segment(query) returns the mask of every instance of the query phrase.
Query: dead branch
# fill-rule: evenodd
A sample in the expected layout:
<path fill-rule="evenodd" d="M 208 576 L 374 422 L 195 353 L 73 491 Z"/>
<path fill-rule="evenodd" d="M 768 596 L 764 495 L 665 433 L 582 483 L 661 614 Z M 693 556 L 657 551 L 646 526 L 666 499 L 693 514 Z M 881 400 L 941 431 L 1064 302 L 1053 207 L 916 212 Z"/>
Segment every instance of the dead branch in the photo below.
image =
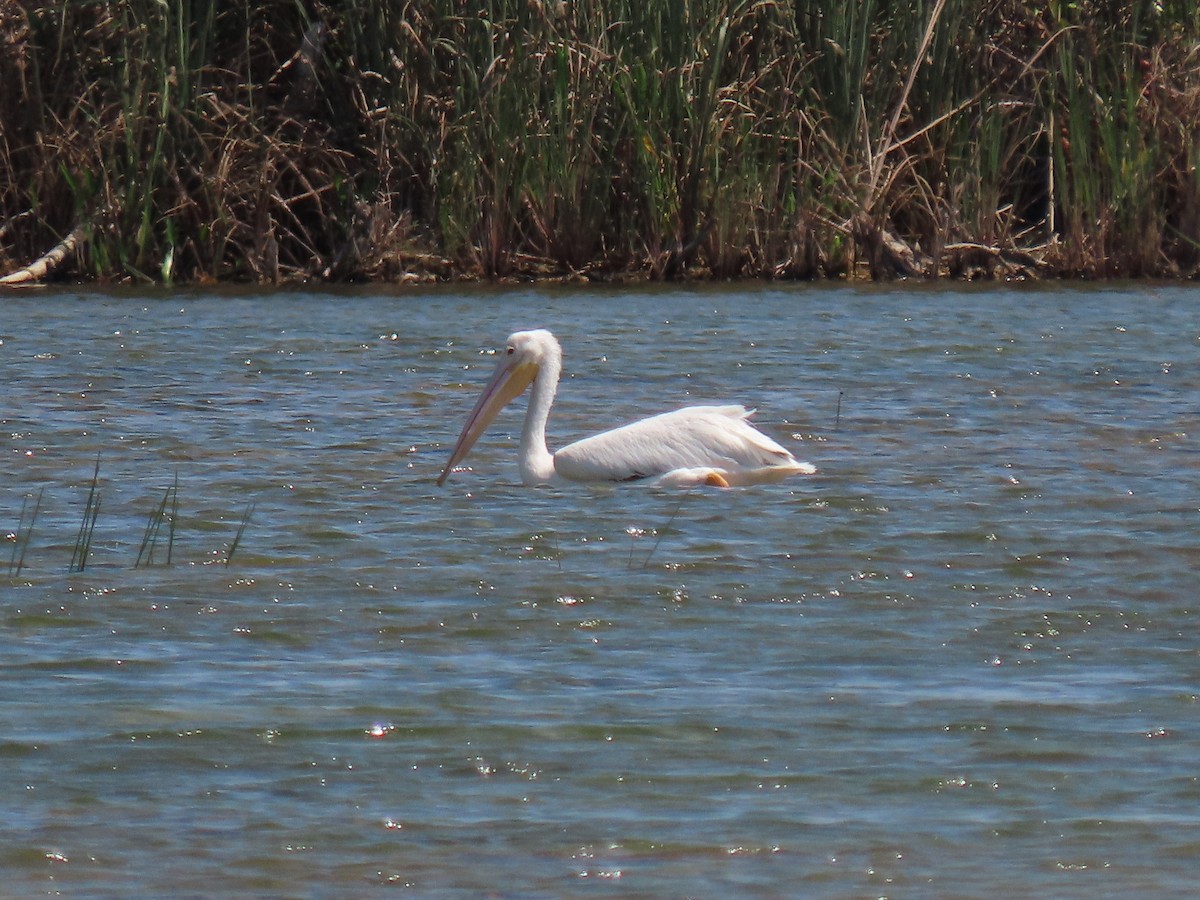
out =
<path fill-rule="evenodd" d="M 21 285 L 44 278 L 58 268 L 76 249 L 84 241 L 85 233 L 83 225 L 77 225 L 62 241 L 41 257 L 28 265 L 0 278 L 0 284 L 11 286 Z"/>
<path fill-rule="evenodd" d="M 942 248 L 948 260 L 948 272 L 955 277 L 970 277 L 974 274 L 992 278 L 998 268 L 1007 276 L 1016 276 L 1030 278 L 1036 277 L 1039 270 L 1046 267 L 1046 262 L 1031 253 L 1013 248 L 1007 248 L 966 241 L 947 244 Z"/>
<path fill-rule="evenodd" d="M 0 226 L 0 241 L 3 241 L 14 225 L 20 221 L 33 215 L 33 210 L 26 210 L 11 217 Z"/>

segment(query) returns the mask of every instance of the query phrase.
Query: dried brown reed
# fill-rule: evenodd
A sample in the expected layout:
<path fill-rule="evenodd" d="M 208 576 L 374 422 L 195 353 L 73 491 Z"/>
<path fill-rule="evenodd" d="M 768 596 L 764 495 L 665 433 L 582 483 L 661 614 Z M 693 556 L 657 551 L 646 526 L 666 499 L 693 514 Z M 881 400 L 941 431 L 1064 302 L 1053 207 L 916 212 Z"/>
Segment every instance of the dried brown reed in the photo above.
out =
<path fill-rule="evenodd" d="M 29 262 L 80 228 L 83 239 L 62 265 L 99 278 L 159 281 L 589 277 L 1034 276 L 1191 275 L 1200 264 L 1197 117 L 1200 105 L 1200 11 L 1192 0 L 1139 4 L 942 0 L 853 3 L 711 0 L 656 4 L 628 0 L 347 3 L 333 7 L 268 0 L 235 6 L 168 0 L 124 0 L 107 4 L 0 3 L 0 274 Z"/>

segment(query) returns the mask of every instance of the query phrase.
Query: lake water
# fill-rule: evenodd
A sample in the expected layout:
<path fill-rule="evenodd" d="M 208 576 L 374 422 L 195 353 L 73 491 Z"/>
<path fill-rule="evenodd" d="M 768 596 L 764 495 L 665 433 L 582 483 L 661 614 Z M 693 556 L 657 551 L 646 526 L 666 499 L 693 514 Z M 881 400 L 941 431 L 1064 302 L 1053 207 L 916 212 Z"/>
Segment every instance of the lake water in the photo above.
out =
<path fill-rule="evenodd" d="M 649 289 L 457 289 L 255 294 L 50 292 L 4 294 L 0 314 L 0 578 L 0 861 L 5 895 L 351 897 L 403 886 L 414 896 L 1049 896 L 1183 895 L 1196 887 L 1200 849 L 1200 288 L 1141 284 L 1022 288 L 793 286 Z M 554 444 L 693 401 L 755 405 L 760 426 L 819 468 L 817 475 L 750 489 L 670 491 L 639 485 L 523 489 L 515 465 L 522 406 L 507 410 L 442 490 L 433 484 L 508 332 L 541 325 L 563 341 L 566 373 L 549 430 Z M 150 521 L 178 477 L 174 545 L 160 528 L 152 565 L 135 566 Z M 100 502 L 84 569 L 69 572 L 93 479 Z"/>

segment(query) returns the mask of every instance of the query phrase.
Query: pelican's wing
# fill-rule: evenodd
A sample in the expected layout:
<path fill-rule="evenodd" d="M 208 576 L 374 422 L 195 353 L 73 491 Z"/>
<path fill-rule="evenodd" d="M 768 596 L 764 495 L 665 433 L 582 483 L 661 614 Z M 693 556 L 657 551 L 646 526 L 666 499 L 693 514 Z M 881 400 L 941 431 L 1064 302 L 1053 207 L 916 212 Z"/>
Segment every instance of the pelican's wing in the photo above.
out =
<path fill-rule="evenodd" d="M 809 473 L 815 470 L 809 464 L 797 461 L 790 452 L 747 422 L 751 412 L 740 406 L 699 406 L 691 407 L 641 420 L 568 445 L 553 455 L 556 473 L 566 479 L 580 481 L 622 481 L 665 476 L 690 469 L 687 480 L 702 480 L 705 473 L 715 474 L 730 485 L 776 480 L 792 474 Z"/>

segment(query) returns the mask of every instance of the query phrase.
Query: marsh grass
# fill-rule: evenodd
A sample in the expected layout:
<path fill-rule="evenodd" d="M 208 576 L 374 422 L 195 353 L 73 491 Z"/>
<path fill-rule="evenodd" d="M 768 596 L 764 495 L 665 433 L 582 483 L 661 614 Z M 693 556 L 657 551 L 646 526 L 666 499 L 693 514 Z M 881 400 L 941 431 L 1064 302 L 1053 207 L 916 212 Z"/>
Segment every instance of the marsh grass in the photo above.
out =
<path fill-rule="evenodd" d="M 134 566 L 135 570 L 143 565 L 150 566 L 154 564 L 154 556 L 164 520 L 168 527 L 165 565 L 170 565 L 172 561 L 178 516 L 178 494 L 179 480 L 176 472 L 173 482 L 165 489 L 157 506 L 149 515 L 137 557 Z"/>
<path fill-rule="evenodd" d="M 76 265 L 98 278 L 160 281 L 487 277 L 812 277 L 848 275 L 1167 275 L 1195 273 L 1199 255 L 1200 8 L 1191 0 L 1140 3 L 929 0 L 832 2 L 812 0 L 691 0 L 681 3 L 420 0 L 316 6 L 273 0 L 226 6 L 178 0 L 123 0 L 105 5 L 32 3 L 2 8 L 0 51 L 0 268 L 32 259 L 82 222 L 88 239 Z"/>
<path fill-rule="evenodd" d="M 231 543 L 223 566 L 228 567 L 232 561 L 233 557 L 241 543 L 255 508 L 255 502 L 249 501 L 245 508 L 235 535 Z"/>
<path fill-rule="evenodd" d="M 101 497 L 99 486 L 100 455 L 98 453 L 81 522 L 68 570 L 73 573 L 84 572 L 89 559 L 96 523 L 101 503 Z"/>
<path fill-rule="evenodd" d="M 27 523 L 26 518 L 29 496 L 23 497 L 20 515 L 17 527 L 13 535 L 13 548 L 8 567 L 8 577 L 19 577 L 21 570 L 25 567 L 26 556 L 41 507 L 44 494 L 44 487 L 39 490 Z"/>
<path fill-rule="evenodd" d="M 155 566 L 157 561 L 169 567 L 175 561 L 180 517 L 180 479 L 177 471 L 171 482 L 161 491 L 146 519 L 137 553 L 131 565 L 134 570 Z M 100 473 L 100 457 L 98 453 L 88 485 L 87 494 L 73 544 L 67 570 L 71 574 L 77 574 L 89 569 L 103 494 Z M 43 511 L 46 492 L 44 487 L 23 497 L 17 526 L 7 534 L 12 547 L 8 555 L 6 570 L 8 578 L 17 578 L 28 568 L 27 559 L 33 536 Z M 222 558 L 219 550 L 211 552 L 227 568 L 245 540 L 257 503 L 251 499 L 244 508 L 235 532 Z M 118 547 L 126 546 L 123 541 L 116 541 Z M 113 513 L 113 521 L 117 520 L 119 513 Z M 555 551 L 557 557 L 557 536 L 555 536 Z"/>
<path fill-rule="evenodd" d="M 655 539 L 651 548 L 642 561 L 641 568 L 646 569 L 649 565 L 651 559 L 654 555 L 682 509 L 685 502 L 695 489 L 694 485 L 682 493 L 678 501 L 674 506 L 666 521 L 661 528 L 654 529 Z M 632 561 L 632 543 L 630 554 Z"/>

